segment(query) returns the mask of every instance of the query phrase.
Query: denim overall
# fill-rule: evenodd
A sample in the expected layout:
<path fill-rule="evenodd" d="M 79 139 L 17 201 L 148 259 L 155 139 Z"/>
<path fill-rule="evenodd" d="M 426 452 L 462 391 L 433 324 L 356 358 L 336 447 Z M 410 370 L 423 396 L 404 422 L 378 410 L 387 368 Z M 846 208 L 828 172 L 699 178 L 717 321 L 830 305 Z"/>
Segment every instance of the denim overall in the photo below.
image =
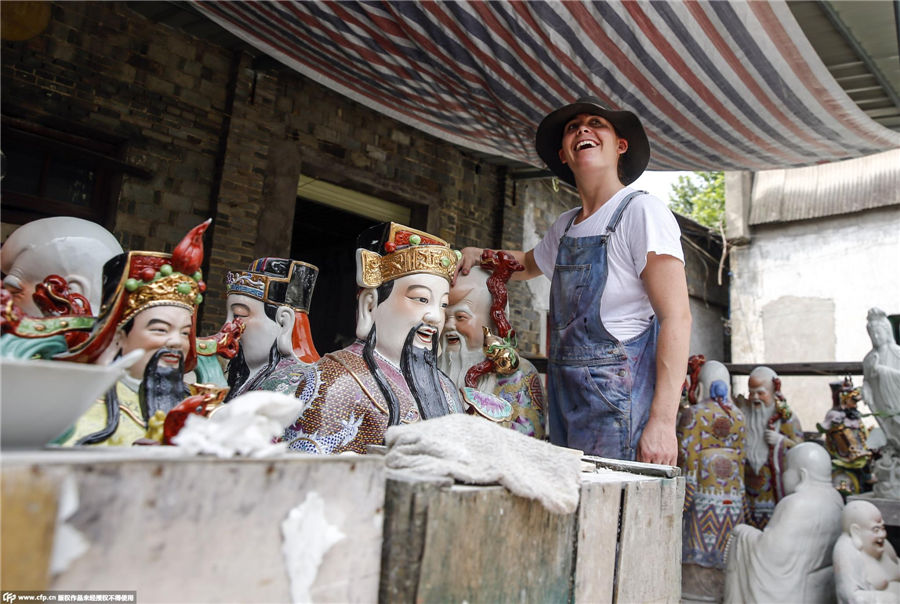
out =
<path fill-rule="evenodd" d="M 600 317 L 600 301 L 608 276 L 607 241 L 615 231 L 627 206 L 640 190 L 626 196 L 615 210 L 603 235 L 575 238 L 566 236 L 576 216 L 570 220 L 560 240 L 550 293 L 551 336 L 548 369 L 549 415 L 550 438 L 552 443 L 581 450 L 588 454 L 611 458 L 634 460 L 638 443 L 649 416 L 656 379 L 656 350 L 658 323 L 655 317 L 643 333 L 622 343 L 605 329 Z"/>

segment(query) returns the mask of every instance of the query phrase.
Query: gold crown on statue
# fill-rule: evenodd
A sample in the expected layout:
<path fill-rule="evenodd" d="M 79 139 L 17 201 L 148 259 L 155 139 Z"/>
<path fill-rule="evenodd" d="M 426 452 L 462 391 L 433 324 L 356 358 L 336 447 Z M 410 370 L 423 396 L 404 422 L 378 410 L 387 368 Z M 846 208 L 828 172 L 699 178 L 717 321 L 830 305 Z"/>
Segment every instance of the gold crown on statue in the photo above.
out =
<path fill-rule="evenodd" d="M 180 306 L 193 312 L 202 300 L 202 296 L 198 282 L 193 278 L 174 271 L 168 274 L 164 273 L 172 268 L 169 264 L 165 264 L 160 267 L 164 274 L 159 275 L 149 282 L 130 280 L 126 282 L 125 294 L 127 298 L 119 325 L 123 325 L 140 311 L 153 306 L 169 305 Z M 134 290 L 127 289 L 134 284 Z"/>
<path fill-rule="evenodd" d="M 390 223 L 389 233 L 384 246 L 385 256 L 363 248 L 357 249 L 357 284 L 361 287 L 377 287 L 385 283 L 407 275 L 424 273 L 438 275 L 452 282 L 460 256 L 459 252 L 451 249 L 446 241 L 419 230 L 395 223 Z"/>

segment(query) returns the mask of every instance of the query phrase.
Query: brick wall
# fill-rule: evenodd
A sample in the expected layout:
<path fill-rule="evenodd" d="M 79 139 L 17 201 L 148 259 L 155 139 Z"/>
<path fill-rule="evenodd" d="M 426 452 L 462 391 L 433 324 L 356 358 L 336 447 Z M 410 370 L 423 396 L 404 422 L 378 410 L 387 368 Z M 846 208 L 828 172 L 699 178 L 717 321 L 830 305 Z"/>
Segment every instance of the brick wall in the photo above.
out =
<path fill-rule="evenodd" d="M 171 250 L 187 230 L 211 215 L 216 219 L 207 240 L 209 294 L 205 298 L 202 331 L 212 331 L 225 315 L 220 283 L 226 269 L 241 268 L 260 253 L 287 254 L 290 234 L 272 229 L 271 224 L 292 225 L 294 190 L 283 182 L 296 182 L 300 172 L 343 186 L 417 208 L 426 228 L 456 245 L 498 246 L 501 238 L 505 171 L 451 145 L 370 110 L 268 60 L 260 62 L 246 52 L 235 53 L 147 19 L 119 3 L 55 2 L 50 24 L 42 34 L 25 42 L 4 42 L 2 58 L 2 110 L 6 114 L 56 128 L 97 130 L 125 143 L 124 160 L 154 174 L 149 181 L 124 175 L 114 221 L 114 232 L 126 249 Z M 293 145 L 296 153 L 285 153 L 285 145 Z"/>
<path fill-rule="evenodd" d="M 170 251 L 187 230 L 203 220 L 208 211 L 213 163 L 221 125 L 228 54 L 221 49 L 172 34 L 166 28 L 154 27 L 117 4 L 74 2 L 53 5 L 51 22 L 42 34 L 25 42 L 4 42 L 2 57 L 2 112 L 61 130 L 80 131 L 87 129 L 127 143 L 124 160 L 152 172 L 152 180 L 124 177 L 113 229 L 125 248 Z"/>

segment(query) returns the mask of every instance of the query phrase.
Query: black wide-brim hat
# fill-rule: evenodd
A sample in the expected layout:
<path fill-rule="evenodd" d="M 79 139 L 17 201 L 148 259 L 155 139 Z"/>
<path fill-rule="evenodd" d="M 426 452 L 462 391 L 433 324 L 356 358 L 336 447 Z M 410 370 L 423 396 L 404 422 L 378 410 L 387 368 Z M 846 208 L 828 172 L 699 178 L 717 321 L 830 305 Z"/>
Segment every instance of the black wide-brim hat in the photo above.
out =
<path fill-rule="evenodd" d="M 648 164 L 650 156 L 650 147 L 648 139 L 639 118 L 630 111 L 617 111 L 606 108 L 599 99 L 592 97 L 583 97 L 573 103 L 560 108 L 547 115 L 538 126 L 535 143 L 538 154 L 552 172 L 566 183 L 576 187 L 575 177 L 571 169 L 559 159 L 559 155 L 564 127 L 572 119 L 581 113 L 601 116 L 611 123 L 619 137 L 628 141 L 628 149 L 619 159 L 623 175 L 623 184 L 628 185 L 635 181 L 643 172 Z"/>

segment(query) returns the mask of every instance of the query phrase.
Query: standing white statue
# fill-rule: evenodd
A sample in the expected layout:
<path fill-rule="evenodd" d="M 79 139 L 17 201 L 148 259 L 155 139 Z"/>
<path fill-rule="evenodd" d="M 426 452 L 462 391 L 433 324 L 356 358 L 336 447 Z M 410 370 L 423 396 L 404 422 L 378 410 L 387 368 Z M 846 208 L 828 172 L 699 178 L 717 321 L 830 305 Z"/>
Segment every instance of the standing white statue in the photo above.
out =
<path fill-rule="evenodd" d="M 833 554 L 836 589 L 839 604 L 891 603 L 900 602 L 900 561 L 894 548 L 886 539 L 886 532 L 882 514 L 876 506 L 865 500 L 853 500 L 846 505 L 842 518 L 842 533 L 834 547 Z"/>
<path fill-rule="evenodd" d="M 800 443 L 787 452 L 787 464 L 783 476 L 783 485 L 787 494 L 777 505 L 764 531 L 745 524 L 735 526 L 726 553 L 725 603 L 753 602 L 831 602 L 834 598 L 834 576 L 832 566 L 832 551 L 839 535 L 843 500 L 831 483 L 831 458 L 825 449 L 816 443 Z"/>
<path fill-rule="evenodd" d="M 863 359 L 864 380 L 863 385 L 863 399 L 876 414 L 876 418 L 883 431 L 889 445 L 900 454 L 900 345 L 894 342 L 891 326 L 885 312 L 877 308 L 870 308 L 867 317 L 867 328 L 873 347 Z"/>
<path fill-rule="evenodd" d="M 3 285 L 12 295 L 13 303 L 28 315 L 38 317 L 46 314 L 33 300 L 34 288 L 50 275 L 57 275 L 63 278 L 68 285 L 69 292 L 83 296 L 90 303 L 91 315 L 99 314 L 102 294 L 101 285 L 103 266 L 111 258 L 123 252 L 121 245 L 111 233 L 96 223 L 73 217 L 51 217 L 30 222 L 16 229 L 7 239 L 0 250 L 0 262 L 4 276 Z"/>

